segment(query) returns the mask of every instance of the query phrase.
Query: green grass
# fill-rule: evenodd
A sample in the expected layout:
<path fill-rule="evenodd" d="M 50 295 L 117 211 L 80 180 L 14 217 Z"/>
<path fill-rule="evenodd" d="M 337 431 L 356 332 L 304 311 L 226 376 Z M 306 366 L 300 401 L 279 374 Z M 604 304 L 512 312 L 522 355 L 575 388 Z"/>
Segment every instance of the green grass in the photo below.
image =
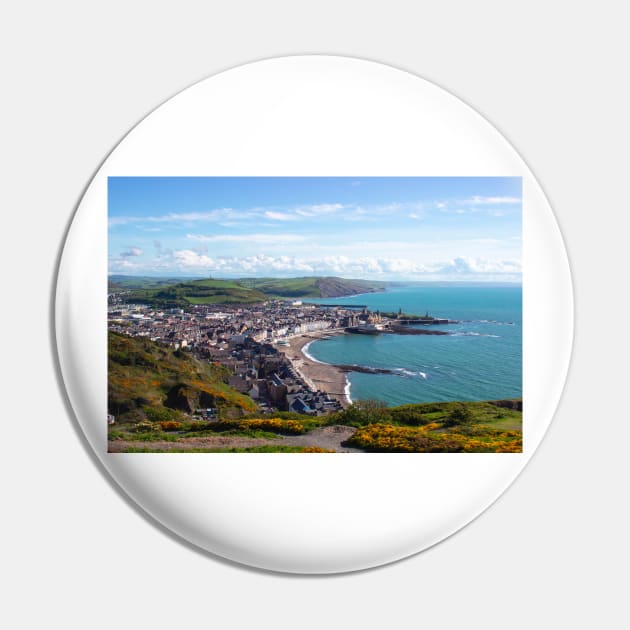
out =
<path fill-rule="evenodd" d="M 329 422 L 348 425 L 357 427 L 372 423 L 380 423 L 401 426 L 419 426 L 428 424 L 432 422 L 447 423 L 459 409 L 464 408 L 469 417 L 465 424 L 500 430 L 515 431 L 520 431 L 522 426 L 522 412 L 517 409 L 506 406 L 498 406 L 497 401 L 463 402 L 459 401 L 411 404 L 394 407 L 389 407 L 377 401 L 358 401 L 349 408 L 336 413 L 329 418 Z M 519 401 L 509 401 L 509 404 L 518 407 Z"/>
<path fill-rule="evenodd" d="M 118 275 L 112 275 L 108 277 L 108 288 L 113 291 L 129 290 L 134 289 L 153 289 L 155 288 L 169 286 L 189 279 L 173 277 L 170 278 L 166 277 L 132 276 Z"/>
<path fill-rule="evenodd" d="M 354 426 L 358 429 L 348 442 L 352 446 L 373 452 L 498 452 L 513 453 L 522 451 L 522 400 L 506 401 L 448 402 L 413 404 L 389 408 L 377 401 L 358 401 L 348 409 L 337 414 L 337 421 Z"/>
<path fill-rule="evenodd" d="M 304 447 L 297 446 L 275 445 L 264 445 L 246 448 L 229 448 L 225 449 L 207 448 L 178 449 L 176 448 L 168 449 L 168 451 L 159 451 L 146 447 L 129 447 L 123 450 L 124 453 L 153 453 L 157 452 L 180 453 L 305 453 Z"/>
<path fill-rule="evenodd" d="M 268 295 L 287 298 L 308 297 L 317 298 L 342 296 L 382 289 L 386 286 L 385 282 L 347 279 L 333 277 L 301 277 L 297 278 L 270 278 L 240 279 L 239 283 L 245 286 L 259 290 Z"/>
<path fill-rule="evenodd" d="M 160 431 L 138 432 L 123 431 L 117 430 L 108 434 L 108 440 L 113 441 L 120 440 L 134 442 L 155 442 L 159 441 L 172 442 L 178 442 L 181 438 L 202 437 L 210 437 L 219 435 L 222 437 L 235 437 L 265 439 L 280 439 L 280 436 L 276 433 L 258 430 L 247 430 L 243 431 L 235 430 L 228 430 L 219 432 L 215 431 L 200 431 L 181 433 L 176 433 Z"/>
<path fill-rule="evenodd" d="M 219 435 L 223 437 L 242 437 L 264 439 L 280 439 L 280 435 L 274 432 L 259 430 L 245 430 L 241 431 L 237 430 L 216 431 L 208 430 L 206 431 L 199 431 L 182 434 L 178 437 L 186 438 L 193 437 L 207 437 Z"/>
<path fill-rule="evenodd" d="M 189 287 L 193 289 L 205 288 L 212 289 L 227 289 L 231 288 L 238 289 L 242 289 L 242 286 L 237 281 L 233 281 L 209 278 L 209 279 L 196 280 L 191 282 L 181 284 L 180 286 Z"/>
<path fill-rule="evenodd" d="M 215 304 L 241 304 L 256 303 L 268 298 L 262 298 L 258 295 L 240 290 L 231 290 L 227 292 L 223 290 L 212 295 L 198 296 L 187 296 L 183 298 L 187 303 L 192 305 Z"/>
<path fill-rule="evenodd" d="M 242 279 L 240 282 L 245 286 L 261 291 L 270 296 L 281 297 L 320 297 L 320 291 L 317 285 L 317 278 L 312 277 L 308 278 L 266 279 Z"/>

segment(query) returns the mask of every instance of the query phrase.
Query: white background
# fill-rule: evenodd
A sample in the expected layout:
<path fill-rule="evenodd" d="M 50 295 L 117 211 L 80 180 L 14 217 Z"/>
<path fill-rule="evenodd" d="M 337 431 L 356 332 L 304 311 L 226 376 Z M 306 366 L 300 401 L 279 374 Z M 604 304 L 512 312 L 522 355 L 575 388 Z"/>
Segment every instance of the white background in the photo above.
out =
<path fill-rule="evenodd" d="M 589 9 L 565 3 L 414 3 L 320 2 L 185 3 L 24 3 L 0 15 L 0 39 L 3 97 L 0 124 L 3 302 L 3 443 L 2 613 L 10 627 L 64 626 L 241 627 L 401 626 L 452 627 L 621 627 L 629 622 L 624 602 L 628 555 L 627 478 L 628 412 L 625 403 L 628 346 L 625 328 L 627 184 L 630 103 L 624 57 L 629 54 L 622 3 L 601 3 Z M 290 577 L 252 571 L 203 555 L 147 523 L 112 487 L 95 466 L 69 415 L 57 378 L 51 339 L 51 300 L 57 256 L 71 213 L 96 166 L 129 128 L 163 100 L 201 78 L 241 63 L 275 55 L 317 52 L 358 56 L 387 63 L 422 75 L 463 98 L 496 125 L 519 150 L 546 190 L 566 239 L 576 284 L 576 335 L 573 363 L 564 398 L 550 431 L 530 465 L 504 497 L 476 521 L 449 540 L 409 560 L 365 573 L 333 577 Z"/>

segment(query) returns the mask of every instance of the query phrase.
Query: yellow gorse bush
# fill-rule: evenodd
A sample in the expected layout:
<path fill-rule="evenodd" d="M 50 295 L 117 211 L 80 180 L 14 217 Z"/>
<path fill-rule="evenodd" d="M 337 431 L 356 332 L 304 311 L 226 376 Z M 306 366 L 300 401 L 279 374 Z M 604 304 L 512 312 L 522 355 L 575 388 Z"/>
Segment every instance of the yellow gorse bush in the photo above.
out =
<path fill-rule="evenodd" d="M 369 451 L 392 452 L 522 452 L 522 437 L 520 432 L 510 431 L 499 431 L 487 428 L 479 428 L 474 431 L 474 435 L 467 435 L 460 432 L 437 431 L 442 427 L 437 423 L 431 423 L 421 427 L 405 427 L 381 424 L 368 425 L 357 430 L 350 440 L 350 444 Z"/>
<path fill-rule="evenodd" d="M 222 421 L 218 424 L 241 431 L 256 430 L 281 433 L 298 434 L 305 432 L 305 428 L 300 422 L 293 420 L 286 420 L 279 418 L 265 418 L 263 419 L 250 419 L 244 420 Z"/>
<path fill-rule="evenodd" d="M 303 448 L 301 452 L 306 453 L 332 453 L 336 452 L 334 450 L 330 450 L 324 449 L 320 447 L 314 446 L 309 446 L 304 448 Z"/>

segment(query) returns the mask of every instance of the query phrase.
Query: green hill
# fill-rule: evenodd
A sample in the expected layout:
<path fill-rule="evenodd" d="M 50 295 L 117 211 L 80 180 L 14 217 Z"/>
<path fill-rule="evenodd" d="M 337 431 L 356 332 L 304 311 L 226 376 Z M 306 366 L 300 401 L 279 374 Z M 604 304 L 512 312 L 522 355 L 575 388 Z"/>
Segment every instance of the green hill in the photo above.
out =
<path fill-rule="evenodd" d="M 228 415 L 238 415 L 256 410 L 256 405 L 252 399 L 238 392 L 226 384 L 230 372 L 225 367 L 200 361 L 194 358 L 188 353 L 161 346 L 145 338 L 130 337 L 109 331 L 108 338 L 108 412 L 116 416 L 117 422 L 136 422 L 144 420 L 174 420 L 199 408 L 220 407 Z"/>
<path fill-rule="evenodd" d="M 144 288 L 131 290 L 127 297 L 127 301 L 145 303 L 159 308 L 182 307 L 194 304 L 248 304 L 262 302 L 270 298 L 266 295 L 255 289 L 243 286 L 236 281 L 207 279 L 181 282 L 175 284 L 153 288 Z"/>
<path fill-rule="evenodd" d="M 384 290 L 386 282 L 354 280 L 332 277 L 309 277 L 278 279 L 274 278 L 248 278 L 231 280 L 209 279 L 182 281 L 168 284 L 158 279 L 143 279 L 135 283 L 131 280 L 117 275 L 110 283 L 110 290 L 123 289 L 128 291 L 125 299 L 129 302 L 138 302 L 152 305 L 158 308 L 183 307 L 192 304 L 252 304 L 276 298 L 330 298 Z"/>
<path fill-rule="evenodd" d="M 245 279 L 237 280 L 242 285 L 259 290 L 270 296 L 291 297 L 332 298 L 384 290 L 386 282 L 347 279 L 332 277 L 299 277 L 282 279 L 275 278 Z"/>
<path fill-rule="evenodd" d="M 183 282 L 192 279 L 181 277 L 163 277 L 141 276 L 130 276 L 113 274 L 108 277 L 108 287 L 110 291 L 115 291 L 139 289 L 150 289 L 173 285 L 179 282 Z"/>

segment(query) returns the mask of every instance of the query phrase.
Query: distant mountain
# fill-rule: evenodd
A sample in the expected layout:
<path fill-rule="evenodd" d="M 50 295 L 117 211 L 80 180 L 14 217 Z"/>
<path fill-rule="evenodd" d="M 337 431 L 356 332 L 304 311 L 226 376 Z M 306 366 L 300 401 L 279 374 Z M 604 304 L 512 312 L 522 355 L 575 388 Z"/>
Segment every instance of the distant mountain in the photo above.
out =
<path fill-rule="evenodd" d="M 190 280 L 168 283 L 168 279 L 148 278 L 135 279 L 122 276 L 110 277 L 110 291 L 126 291 L 126 301 L 145 303 L 161 308 L 184 306 L 192 304 L 250 304 L 277 298 L 330 298 L 354 295 L 362 293 L 383 291 L 388 284 L 384 282 L 349 279 L 332 277 L 268 278 L 245 278 L 233 280 L 206 279 L 200 280 Z"/>

